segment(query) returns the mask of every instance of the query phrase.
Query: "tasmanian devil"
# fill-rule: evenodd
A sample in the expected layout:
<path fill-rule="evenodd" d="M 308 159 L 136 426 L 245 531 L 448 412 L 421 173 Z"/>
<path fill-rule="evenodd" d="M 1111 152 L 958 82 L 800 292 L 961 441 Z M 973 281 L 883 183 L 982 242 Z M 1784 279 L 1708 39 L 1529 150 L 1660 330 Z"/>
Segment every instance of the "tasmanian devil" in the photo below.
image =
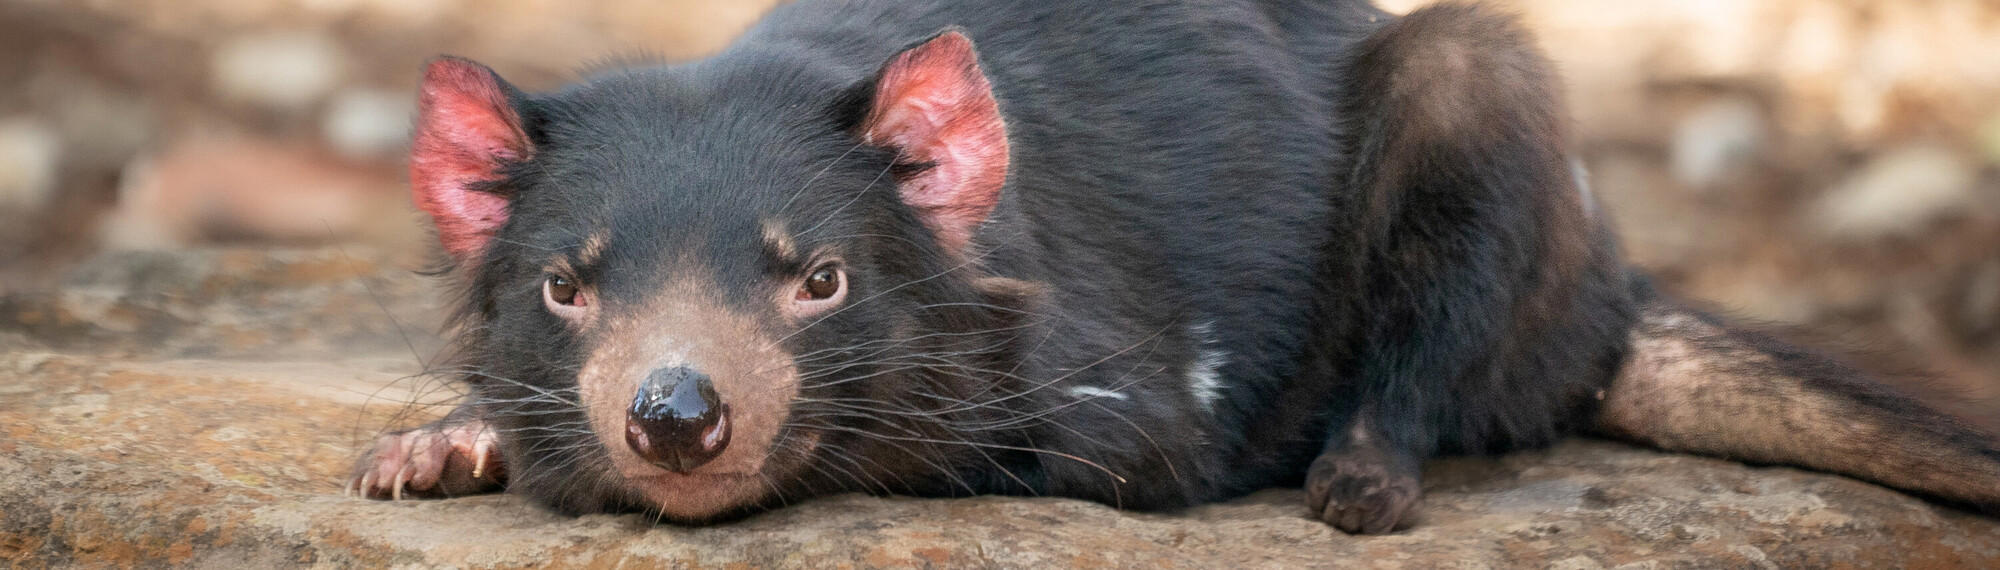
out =
<path fill-rule="evenodd" d="M 1671 449 L 1836 471 L 1976 508 L 2000 509 L 2000 444 L 1849 366 L 1675 305 L 1622 260 L 1605 215 L 1577 175 L 1550 66 L 1515 22 L 1474 7 L 1443 4 L 1396 18 L 1358 0 L 1225 0 L 1125 2 L 802 0 L 778 8 L 725 51 L 701 61 L 604 69 L 555 92 L 524 93 L 473 61 L 438 57 L 425 70 L 410 169 L 416 204 L 429 215 L 463 292 L 453 370 L 471 396 L 442 422 L 382 438 L 360 463 L 349 489 L 368 496 L 447 495 L 506 487 L 562 512 L 640 511 L 682 522 L 713 521 L 825 493 L 1060 495 L 1149 510 L 1199 504 L 1274 486 L 1304 485 L 1311 515 L 1351 532 L 1387 532 L 1411 520 L 1425 458 L 1539 447 L 1584 430 Z"/>

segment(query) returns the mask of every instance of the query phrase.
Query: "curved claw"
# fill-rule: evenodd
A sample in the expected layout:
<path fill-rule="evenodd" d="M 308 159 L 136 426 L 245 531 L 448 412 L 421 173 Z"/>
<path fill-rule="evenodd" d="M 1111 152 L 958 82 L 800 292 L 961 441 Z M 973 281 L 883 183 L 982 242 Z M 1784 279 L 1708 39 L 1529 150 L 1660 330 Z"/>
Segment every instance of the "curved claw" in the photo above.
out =
<path fill-rule="evenodd" d="M 404 490 L 410 478 L 412 471 L 412 466 L 406 463 L 397 473 L 394 479 L 391 491 L 392 501 L 399 501 L 403 500 Z"/>

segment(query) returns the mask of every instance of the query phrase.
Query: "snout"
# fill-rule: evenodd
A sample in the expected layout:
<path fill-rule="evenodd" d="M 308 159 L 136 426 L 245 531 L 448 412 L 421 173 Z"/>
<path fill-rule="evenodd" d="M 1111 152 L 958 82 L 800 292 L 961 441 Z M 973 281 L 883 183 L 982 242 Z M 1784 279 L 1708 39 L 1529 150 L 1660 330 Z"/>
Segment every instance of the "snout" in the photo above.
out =
<path fill-rule="evenodd" d="M 765 322 L 722 309 L 723 305 L 706 297 L 714 290 L 701 282 L 690 285 L 667 284 L 660 300 L 604 313 L 591 329 L 597 340 L 576 376 L 580 400 L 599 445 L 591 455 L 604 459 L 602 481 L 671 519 L 694 521 L 743 508 L 770 495 L 772 480 L 789 480 L 804 466 L 803 457 L 817 446 L 817 437 L 805 435 L 782 441 L 800 380 L 791 354 L 764 330 Z M 570 462 L 552 468 L 573 468 Z"/>
<path fill-rule="evenodd" d="M 652 371 L 641 383 L 626 419 L 625 440 L 632 451 L 647 462 L 676 473 L 687 473 L 713 460 L 726 449 L 730 441 L 731 429 L 728 405 L 722 401 L 709 376 L 688 366 L 675 366 Z"/>

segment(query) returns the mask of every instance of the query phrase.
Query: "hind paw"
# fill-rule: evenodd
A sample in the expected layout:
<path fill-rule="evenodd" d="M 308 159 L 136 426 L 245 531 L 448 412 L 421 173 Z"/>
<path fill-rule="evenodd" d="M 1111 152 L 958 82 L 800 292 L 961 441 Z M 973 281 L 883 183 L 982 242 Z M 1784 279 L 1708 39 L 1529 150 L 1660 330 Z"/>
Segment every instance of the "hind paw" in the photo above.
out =
<path fill-rule="evenodd" d="M 448 425 L 432 424 L 405 432 L 381 436 L 357 464 L 345 488 L 347 494 L 376 499 L 428 498 L 479 493 L 498 489 L 504 481 L 504 466 L 497 451 L 495 433 L 484 422 L 467 422 Z"/>
<path fill-rule="evenodd" d="M 1420 474 L 1415 460 L 1370 447 L 1325 452 L 1312 463 L 1306 478 L 1307 506 L 1317 518 L 1346 532 L 1364 534 L 1382 534 L 1404 527 L 1414 521 L 1417 503 L 1421 497 Z"/>

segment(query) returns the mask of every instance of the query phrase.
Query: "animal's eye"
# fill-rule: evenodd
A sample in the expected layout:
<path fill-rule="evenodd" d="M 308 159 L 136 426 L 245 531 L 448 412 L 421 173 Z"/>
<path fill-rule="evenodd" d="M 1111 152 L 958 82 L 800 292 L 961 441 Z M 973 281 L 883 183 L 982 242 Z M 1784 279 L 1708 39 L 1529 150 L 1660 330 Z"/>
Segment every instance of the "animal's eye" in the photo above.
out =
<path fill-rule="evenodd" d="M 782 310 L 785 315 L 794 319 L 808 318 L 827 313 L 842 303 L 847 293 L 848 277 L 837 262 L 827 262 L 810 271 L 802 280 L 798 281 L 796 287 L 789 296 L 789 300 L 781 302 Z"/>
<path fill-rule="evenodd" d="M 578 322 L 588 315 L 587 309 L 591 303 L 589 292 L 572 278 L 553 274 L 543 281 L 542 291 L 546 308 L 555 315 Z"/>
<path fill-rule="evenodd" d="M 579 289 L 573 281 L 561 276 L 551 276 L 546 280 L 545 288 L 548 299 L 558 304 L 568 306 L 576 306 L 580 305 Z"/>
<path fill-rule="evenodd" d="M 820 268 L 811 273 L 801 285 L 795 299 L 802 301 L 822 301 L 830 299 L 842 292 L 844 281 L 843 276 L 839 269 L 831 266 Z"/>

